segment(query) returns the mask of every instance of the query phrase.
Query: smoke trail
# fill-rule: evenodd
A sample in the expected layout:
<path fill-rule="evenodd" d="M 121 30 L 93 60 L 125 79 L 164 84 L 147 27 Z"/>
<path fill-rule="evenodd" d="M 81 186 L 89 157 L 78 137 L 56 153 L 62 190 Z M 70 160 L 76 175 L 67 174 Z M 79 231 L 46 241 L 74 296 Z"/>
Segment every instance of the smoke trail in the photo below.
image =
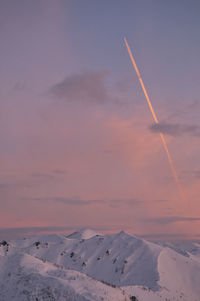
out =
<path fill-rule="evenodd" d="M 153 116 L 155 123 L 159 123 L 157 117 L 150 100 L 145 87 L 139 71 L 137 67 L 136 63 L 134 59 L 130 48 L 126 39 L 125 37 L 124 40 L 124 41 L 131 60 L 141 85 L 143 91 L 148 104 L 151 112 Z M 164 136 L 161 132 L 160 134 L 161 140 L 167 156 L 172 173 L 178 188 L 180 194 L 183 200 L 185 199 L 184 193 L 177 174 L 172 158 L 168 149 L 168 147 Z"/>

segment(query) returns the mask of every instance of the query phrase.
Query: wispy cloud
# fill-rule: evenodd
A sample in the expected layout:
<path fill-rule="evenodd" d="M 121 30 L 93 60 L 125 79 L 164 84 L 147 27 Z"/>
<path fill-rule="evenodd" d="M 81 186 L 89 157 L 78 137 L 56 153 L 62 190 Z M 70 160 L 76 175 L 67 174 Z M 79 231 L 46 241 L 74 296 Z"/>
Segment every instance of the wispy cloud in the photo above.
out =
<path fill-rule="evenodd" d="M 134 206 L 134 207 L 137 206 L 141 205 L 144 202 L 142 201 L 137 199 L 133 199 L 123 200 L 118 199 L 114 200 L 111 200 L 107 201 L 110 207 L 115 208 L 116 208 L 123 205 Z"/>
<path fill-rule="evenodd" d="M 169 216 L 171 217 L 166 217 L 156 218 L 146 219 L 147 223 L 148 222 L 159 224 L 167 224 L 179 222 L 185 222 L 200 221 L 200 217 L 189 217 L 173 216 Z"/>
<path fill-rule="evenodd" d="M 178 124 L 179 123 L 172 124 L 174 123 L 169 123 L 159 122 L 161 123 L 153 124 L 148 128 L 154 133 L 158 133 L 162 132 L 164 134 L 172 136 L 179 136 L 185 134 L 187 134 L 193 136 L 200 136 L 200 127 L 196 125 Z"/>
<path fill-rule="evenodd" d="M 97 204 L 97 203 L 101 204 L 105 202 L 106 201 L 100 200 L 85 200 L 76 198 L 58 197 L 42 197 L 28 198 L 24 197 L 21 199 L 26 200 L 37 201 L 46 202 L 51 201 L 49 202 L 54 202 L 61 203 L 67 205 L 80 206 L 84 206 L 92 204 Z"/>
<path fill-rule="evenodd" d="M 24 197 L 20 199 L 23 200 L 37 201 L 46 202 L 52 202 L 61 203 L 66 205 L 79 206 L 84 206 L 98 204 L 103 205 L 107 205 L 114 208 L 117 207 L 124 205 L 126 205 L 131 206 L 129 205 L 137 206 L 141 205 L 143 202 L 143 201 L 135 199 L 128 199 L 123 200 L 119 199 L 103 200 L 94 199 L 92 200 L 87 200 L 76 198 L 61 197 L 57 196 L 58 197 L 35 197 L 29 198 L 31 197 Z"/>
<path fill-rule="evenodd" d="M 68 198 L 60 197 L 56 197 L 54 198 L 50 198 L 51 201 L 63 203 L 68 205 L 79 206 L 83 206 L 93 204 L 97 204 L 97 203 L 101 204 L 105 201 L 99 200 L 88 200 L 78 199 Z"/>
<path fill-rule="evenodd" d="M 188 240 L 192 239 L 192 240 L 196 238 L 197 239 L 199 238 L 200 234 L 192 235 L 192 236 L 188 234 L 176 233 L 165 233 L 153 234 L 154 233 L 150 234 L 141 235 L 142 238 L 153 241 L 157 242 L 162 241 L 162 242 L 174 240 L 176 241 L 179 240 Z"/>

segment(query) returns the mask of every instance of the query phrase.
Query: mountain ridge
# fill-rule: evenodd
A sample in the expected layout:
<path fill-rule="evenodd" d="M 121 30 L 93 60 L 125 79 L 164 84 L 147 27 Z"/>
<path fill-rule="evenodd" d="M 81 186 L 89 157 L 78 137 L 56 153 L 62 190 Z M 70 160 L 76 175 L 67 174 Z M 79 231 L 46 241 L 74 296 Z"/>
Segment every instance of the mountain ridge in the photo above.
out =
<path fill-rule="evenodd" d="M 0 285 L 4 287 L 0 292 L 6 291 L 5 275 L 12 274 L 12 268 L 11 261 L 16 262 L 15 270 L 19 269 L 20 273 L 15 273 L 15 279 L 12 278 L 13 290 L 16 289 L 15 281 L 19 281 L 19 277 L 23 278 L 29 289 L 27 295 L 32 296 L 30 291 L 35 289 L 28 286 L 30 276 L 36 287 L 38 287 L 38 280 L 43 286 L 39 290 L 45 291 L 45 287 L 49 286 L 49 281 L 53 288 L 50 292 L 52 296 L 56 295 L 57 300 L 63 299 L 57 295 L 57 286 L 63 292 L 63 296 L 68 294 L 64 291 L 66 287 L 75 300 L 112 300 L 115 294 L 115 300 L 130 300 L 130 296 L 135 296 L 140 301 L 171 300 L 178 300 L 189 301 L 199 301 L 200 291 L 200 263 L 199 259 L 200 249 L 200 245 L 196 243 L 195 248 L 188 245 L 186 250 L 181 251 L 177 251 L 177 246 L 157 244 L 127 233 L 123 231 L 115 234 L 99 234 L 92 230 L 88 229 L 82 229 L 67 236 L 54 234 L 46 235 L 33 236 L 0 244 Z M 73 284 L 67 280 L 71 272 L 76 274 Z M 18 301 L 29 299 L 12 299 Z M 96 293 L 92 288 L 96 286 Z M 85 284 L 80 281 L 84 278 Z M 8 299 L 0 299 L 2 301 L 7 301 Z M 102 292 L 108 297 L 102 296 Z M 85 291 L 82 286 L 84 284 Z"/>

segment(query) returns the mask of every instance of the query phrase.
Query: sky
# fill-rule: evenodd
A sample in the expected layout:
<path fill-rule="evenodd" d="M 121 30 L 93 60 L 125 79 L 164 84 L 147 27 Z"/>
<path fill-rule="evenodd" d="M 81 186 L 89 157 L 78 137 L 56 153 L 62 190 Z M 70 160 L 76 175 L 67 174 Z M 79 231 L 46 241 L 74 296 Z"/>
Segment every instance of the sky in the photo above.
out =
<path fill-rule="evenodd" d="M 16 235 L 25 233 L 70 231 L 87 227 L 103 232 L 114 232 L 122 230 L 145 237 L 200 238 L 200 156 L 200 98 L 199 94 L 200 78 L 200 21 L 199 17 L 200 5 L 199 0 L 170 0 L 166 1 L 154 0 L 128 0 L 124 1 L 60 0 L 9 0 L 0 2 L 0 196 L 0 233 Z M 125 36 L 131 48 L 159 122 L 155 125 L 123 40 Z M 180 195 L 173 177 L 160 137 L 159 132 L 164 133 L 185 196 L 184 200 Z"/>

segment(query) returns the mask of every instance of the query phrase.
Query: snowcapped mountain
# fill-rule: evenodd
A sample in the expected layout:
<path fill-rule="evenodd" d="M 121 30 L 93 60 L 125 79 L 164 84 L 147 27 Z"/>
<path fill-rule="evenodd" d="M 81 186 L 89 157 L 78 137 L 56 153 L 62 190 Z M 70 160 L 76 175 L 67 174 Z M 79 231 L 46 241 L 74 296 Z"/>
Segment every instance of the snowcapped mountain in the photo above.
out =
<path fill-rule="evenodd" d="M 79 240 L 84 239 L 88 239 L 95 236 L 100 235 L 101 235 L 101 234 L 94 231 L 90 229 L 82 229 L 78 231 L 73 233 L 66 237 L 70 238 L 79 239 Z"/>
<path fill-rule="evenodd" d="M 167 300 L 200 301 L 200 243 L 182 244 L 178 246 L 174 244 L 156 244 L 122 232 L 117 234 L 105 235 L 98 234 L 91 230 L 85 228 L 68 236 L 56 235 L 41 235 L 8 242 L 3 241 L 0 245 L 0 301 L 47 300 L 67 300 L 71 301 L 100 300 L 123 300 L 156 301 Z"/>

